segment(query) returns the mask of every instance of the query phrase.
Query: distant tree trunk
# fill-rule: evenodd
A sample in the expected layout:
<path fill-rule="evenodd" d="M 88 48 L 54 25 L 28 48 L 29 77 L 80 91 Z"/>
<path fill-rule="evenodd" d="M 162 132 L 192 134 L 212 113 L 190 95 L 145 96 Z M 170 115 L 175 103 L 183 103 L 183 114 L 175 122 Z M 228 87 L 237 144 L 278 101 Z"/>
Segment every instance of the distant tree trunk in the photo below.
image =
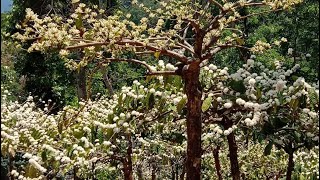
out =
<path fill-rule="evenodd" d="M 87 100 L 87 92 L 86 83 L 87 85 L 86 80 L 86 69 L 85 67 L 81 67 L 77 74 L 76 78 L 77 80 L 77 89 L 79 102 L 82 98 L 82 100 Z"/>
<path fill-rule="evenodd" d="M 171 179 L 174 180 L 175 180 L 175 168 L 174 170 L 175 166 L 174 168 L 174 162 L 175 161 L 171 160 Z"/>
<path fill-rule="evenodd" d="M 137 172 L 138 180 L 144 180 L 143 175 L 142 166 L 143 165 L 139 164 L 137 166 Z"/>
<path fill-rule="evenodd" d="M 187 180 L 201 180 L 201 156 L 202 152 L 201 147 L 201 120 L 202 110 L 201 112 L 202 101 L 201 99 L 202 95 L 201 86 L 199 80 L 200 67 L 198 61 L 193 61 L 195 62 L 188 65 L 183 68 L 183 77 L 185 85 L 185 91 L 188 99 L 187 102 L 187 155 L 186 166 Z"/>
<path fill-rule="evenodd" d="M 133 176 L 132 163 L 132 143 L 130 134 L 127 134 L 126 137 L 127 137 L 128 145 L 126 158 L 125 158 L 123 163 L 124 167 L 123 169 L 124 173 L 124 179 L 127 180 L 133 180 Z"/>
<path fill-rule="evenodd" d="M 175 174 L 176 176 L 175 180 L 178 180 L 179 176 L 179 172 L 178 168 L 179 170 L 178 164 L 175 164 Z"/>
<path fill-rule="evenodd" d="M 232 179 L 235 180 L 240 180 L 241 176 L 239 164 L 238 159 L 237 148 L 237 144 L 236 142 L 234 133 L 232 131 L 227 137 L 228 144 L 229 150 L 229 158 L 231 167 L 231 171 Z M 225 118 L 224 117 L 223 124 L 224 129 L 228 129 L 228 128 L 232 127 L 233 124 L 232 121 L 229 120 Z"/>
<path fill-rule="evenodd" d="M 152 180 L 156 180 L 156 166 L 154 162 L 152 165 Z"/>
<path fill-rule="evenodd" d="M 220 147 L 219 146 L 213 150 L 213 155 L 215 163 L 216 172 L 218 177 L 218 180 L 222 180 L 221 168 L 219 156 L 219 151 Z"/>
<path fill-rule="evenodd" d="M 14 180 L 14 178 L 12 174 L 11 176 L 11 172 L 13 169 L 13 163 L 14 157 L 10 155 L 8 155 L 8 162 L 9 160 L 8 165 L 8 176 L 10 180 Z"/>
<path fill-rule="evenodd" d="M 106 70 L 103 74 L 103 80 L 105 85 L 108 90 L 110 95 L 112 96 L 114 94 L 111 82 L 108 76 L 108 74 Z"/>
<path fill-rule="evenodd" d="M 288 153 L 289 157 L 288 158 L 288 162 L 286 176 L 286 180 L 291 180 L 292 178 L 292 173 L 294 169 L 293 153 L 293 151 Z"/>
<path fill-rule="evenodd" d="M 227 137 L 229 148 L 229 156 L 231 167 L 231 172 L 233 180 L 240 180 L 240 170 L 238 160 L 237 150 L 237 146 L 234 133 L 232 131 Z"/>
<path fill-rule="evenodd" d="M 180 180 L 184 180 L 185 173 L 186 169 L 186 160 L 184 160 L 183 163 L 182 172 L 180 176 Z"/>
<path fill-rule="evenodd" d="M 92 177 L 91 175 L 92 180 L 97 180 L 96 176 L 95 175 L 95 163 L 92 163 L 92 168 L 91 166 L 92 170 Z"/>

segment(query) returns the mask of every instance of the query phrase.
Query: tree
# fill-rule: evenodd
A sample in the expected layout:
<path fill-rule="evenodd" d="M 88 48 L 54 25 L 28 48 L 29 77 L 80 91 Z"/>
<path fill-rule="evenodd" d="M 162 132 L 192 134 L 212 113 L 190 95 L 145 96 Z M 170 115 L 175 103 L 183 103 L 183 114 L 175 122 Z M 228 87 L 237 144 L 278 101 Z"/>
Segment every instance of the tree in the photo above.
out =
<path fill-rule="evenodd" d="M 202 124 L 201 112 L 203 91 L 199 81 L 200 69 L 219 52 L 224 49 L 236 47 L 247 49 L 256 52 L 260 52 L 269 47 L 269 43 L 258 41 L 253 48 L 248 48 L 237 43 L 242 36 L 242 32 L 231 26 L 247 17 L 289 8 L 302 1 L 253 1 L 241 0 L 234 3 L 222 1 L 211 0 L 206 3 L 193 1 L 176 1 L 160 2 L 157 9 L 150 9 L 142 4 L 138 5 L 149 13 L 149 18 L 143 16 L 139 25 L 129 20 L 130 14 L 122 15 L 121 13 L 104 18 L 98 17 L 98 13 L 89 8 L 85 4 L 79 3 L 74 13 L 67 20 L 57 16 L 40 18 L 28 8 L 25 22 L 22 26 L 23 34 L 14 34 L 21 41 L 35 40 L 27 51 L 39 51 L 46 52 L 53 49 L 59 49 L 61 55 L 65 56 L 66 65 L 74 69 L 80 68 L 97 59 L 98 63 L 123 61 L 139 64 L 146 67 L 148 76 L 161 75 L 180 75 L 184 82 L 184 89 L 187 96 L 187 154 L 186 167 L 187 179 L 200 179 L 201 156 L 202 152 L 201 141 Z M 129 51 L 133 53 L 151 53 L 157 58 L 161 56 L 167 56 L 177 61 L 177 68 L 173 65 L 168 67 L 166 71 L 156 71 L 152 66 L 141 60 L 123 57 L 124 53 Z M 239 8 L 250 7 L 260 8 L 271 7 L 265 11 L 249 14 L 245 16 L 240 15 Z M 70 51 L 82 49 L 84 56 L 78 64 L 67 57 Z M 172 28 L 164 30 L 165 20 L 170 22 Z M 234 32 L 230 35 L 224 35 L 226 31 Z M 132 3 L 138 4 L 136 0 Z"/>

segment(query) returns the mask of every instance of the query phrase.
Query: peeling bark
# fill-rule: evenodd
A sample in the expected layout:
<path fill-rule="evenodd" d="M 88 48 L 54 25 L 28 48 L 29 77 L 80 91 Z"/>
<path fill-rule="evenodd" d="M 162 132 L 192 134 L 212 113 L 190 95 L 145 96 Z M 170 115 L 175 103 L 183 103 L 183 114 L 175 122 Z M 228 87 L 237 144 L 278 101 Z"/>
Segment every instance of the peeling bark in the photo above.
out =
<path fill-rule="evenodd" d="M 187 101 L 187 111 L 188 109 L 187 118 L 187 153 L 186 168 L 187 180 L 201 180 L 201 156 L 202 152 L 201 147 L 201 116 L 202 112 L 201 110 L 202 102 L 201 98 L 202 94 L 199 80 L 199 76 L 200 70 L 198 61 L 192 61 L 194 62 L 188 65 L 183 68 L 183 78 L 185 82 L 185 89 L 188 100 Z"/>

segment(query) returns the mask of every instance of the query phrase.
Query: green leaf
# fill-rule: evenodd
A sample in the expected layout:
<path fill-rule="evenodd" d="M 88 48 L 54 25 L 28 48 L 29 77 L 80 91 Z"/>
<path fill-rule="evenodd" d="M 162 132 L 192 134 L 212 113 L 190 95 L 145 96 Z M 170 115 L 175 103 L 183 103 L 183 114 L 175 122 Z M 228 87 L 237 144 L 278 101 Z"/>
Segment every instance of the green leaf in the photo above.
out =
<path fill-rule="evenodd" d="M 97 132 L 97 137 L 99 140 L 100 145 L 102 142 L 103 144 L 104 139 L 103 134 L 103 132 L 100 128 Z M 91 143 L 94 143 L 94 139 L 93 142 Z"/>
<path fill-rule="evenodd" d="M 166 100 L 162 98 L 159 103 L 158 109 L 159 113 L 162 113 L 163 111 L 163 109 L 166 103 Z"/>
<path fill-rule="evenodd" d="M 268 145 L 265 147 L 264 152 L 265 157 L 266 156 L 270 155 L 273 145 L 273 141 L 270 141 Z"/>
<path fill-rule="evenodd" d="M 236 38 L 236 42 L 240 45 L 242 45 L 246 42 L 244 40 L 240 38 Z"/>
<path fill-rule="evenodd" d="M 121 93 L 118 99 L 118 104 L 121 106 L 123 102 L 123 94 Z"/>
<path fill-rule="evenodd" d="M 202 107 L 202 112 L 203 112 L 207 111 L 210 107 L 212 101 L 212 97 L 207 97 L 203 102 L 201 109 Z"/>
<path fill-rule="evenodd" d="M 177 112 L 180 114 L 182 110 L 185 106 L 187 101 L 187 98 L 182 98 L 177 105 Z"/>
<path fill-rule="evenodd" d="M 42 151 L 41 156 L 43 162 L 47 161 L 47 150 L 43 150 L 45 151 Z"/>
<path fill-rule="evenodd" d="M 291 75 L 293 76 L 291 77 L 293 81 L 296 81 L 299 77 L 295 75 Z"/>
<path fill-rule="evenodd" d="M 163 156 L 162 161 L 163 166 L 164 165 L 168 165 L 169 164 L 169 160 L 167 156 Z"/>
<path fill-rule="evenodd" d="M 261 88 L 257 88 L 256 96 L 258 100 L 259 99 L 262 97 L 262 93 L 260 89 Z"/>
<path fill-rule="evenodd" d="M 160 55 L 160 53 L 162 52 L 158 51 L 154 53 L 155 58 L 158 59 L 159 59 Z"/>
<path fill-rule="evenodd" d="M 229 84 L 230 87 L 234 90 L 241 93 L 245 93 L 246 89 L 245 85 L 244 85 L 243 81 L 238 81 L 232 80 Z"/>
<path fill-rule="evenodd" d="M 59 122 L 58 125 L 58 131 L 60 135 L 62 132 L 63 127 L 63 123 Z"/>
<path fill-rule="evenodd" d="M 153 93 L 151 93 L 147 96 L 146 101 L 146 105 L 148 109 L 152 109 L 154 107 L 155 101 L 155 97 Z"/>
<path fill-rule="evenodd" d="M 83 138 L 83 132 L 82 131 L 76 132 L 78 131 L 74 131 L 74 137 L 78 138 L 79 140 L 82 136 Z"/>
<path fill-rule="evenodd" d="M 25 170 L 25 176 L 31 178 L 35 178 L 39 177 L 41 173 L 40 172 L 40 171 L 36 169 L 36 168 L 29 164 L 29 166 L 28 164 Z"/>
<path fill-rule="evenodd" d="M 307 67 L 303 67 L 302 69 L 301 67 L 301 71 L 305 72 L 309 72 L 310 70 L 311 69 Z"/>
<path fill-rule="evenodd" d="M 75 26 L 76 24 L 76 27 L 78 30 L 82 28 L 83 26 L 82 15 L 78 15 L 79 17 L 80 18 L 76 19 Z"/>
<path fill-rule="evenodd" d="M 273 128 L 278 129 L 283 127 L 286 126 L 289 121 L 289 119 L 284 117 L 279 116 L 271 119 L 273 120 L 271 121 L 273 126 Z"/>

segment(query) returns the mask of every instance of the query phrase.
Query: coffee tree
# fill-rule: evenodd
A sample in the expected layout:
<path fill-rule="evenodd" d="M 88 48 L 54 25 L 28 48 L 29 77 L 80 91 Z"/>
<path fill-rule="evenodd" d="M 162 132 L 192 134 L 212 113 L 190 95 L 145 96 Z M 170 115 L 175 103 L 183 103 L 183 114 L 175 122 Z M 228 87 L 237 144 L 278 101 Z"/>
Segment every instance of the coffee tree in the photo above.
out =
<path fill-rule="evenodd" d="M 77 7 L 74 13 L 68 18 L 62 18 L 57 16 L 40 18 L 28 8 L 25 22 L 21 25 L 23 32 L 14 36 L 22 41 L 35 40 L 27 51 L 39 51 L 46 52 L 54 50 L 60 50 L 60 54 L 65 57 L 67 66 L 74 69 L 85 66 L 89 63 L 95 61 L 100 62 L 104 61 L 109 62 L 122 61 L 136 63 L 146 67 L 149 75 L 177 75 L 182 77 L 187 98 L 187 158 L 186 165 L 187 179 L 200 179 L 201 155 L 201 136 L 202 128 L 201 124 L 202 88 L 199 82 L 200 69 L 221 50 L 234 47 L 244 48 L 241 43 L 242 32 L 233 25 L 246 17 L 289 8 L 301 0 L 291 1 L 259 1 L 243 0 L 232 2 L 211 0 L 205 3 L 194 1 L 174 1 L 160 2 L 157 8 L 151 9 L 136 1 L 132 2 L 149 13 L 149 17 L 143 17 L 138 25 L 130 20 L 130 14 L 121 14 L 105 17 L 101 14 L 104 10 L 98 10 L 96 6 L 92 9 L 77 1 L 73 1 Z M 156 58 L 160 56 L 167 56 L 177 61 L 177 67 L 173 66 L 169 71 L 155 71 L 152 66 L 143 61 L 134 58 L 137 53 L 152 53 Z M 244 7 L 251 7 L 262 8 L 260 13 L 241 16 L 238 10 Z M 249 49 L 259 53 L 271 45 L 267 42 L 257 41 L 254 47 Z M 73 61 L 68 55 L 75 50 L 81 50 L 84 55 L 80 62 Z M 170 29 L 164 29 L 165 23 L 170 23 Z M 129 51 L 134 57 L 127 57 Z"/>

